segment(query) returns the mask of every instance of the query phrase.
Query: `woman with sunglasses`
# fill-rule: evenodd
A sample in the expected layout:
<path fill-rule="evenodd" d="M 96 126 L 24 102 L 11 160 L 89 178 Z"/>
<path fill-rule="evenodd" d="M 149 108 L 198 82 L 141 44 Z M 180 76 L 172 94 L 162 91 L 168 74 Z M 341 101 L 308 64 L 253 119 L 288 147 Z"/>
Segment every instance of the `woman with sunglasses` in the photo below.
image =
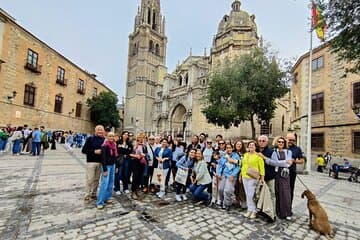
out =
<path fill-rule="evenodd" d="M 276 173 L 275 178 L 275 184 L 276 206 L 276 212 L 277 216 L 281 219 L 291 220 L 291 191 L 290 184 L 289 171 L 288 167 L 292 164 L 293 160 L 291 151 L 287 149 L 286 141 L 284 137 L 279 137 L 275 142 L 275 149 L 270 159 L 266 158 L 265 160 L 267 163 L 276 167 L 275 170 Z"/>

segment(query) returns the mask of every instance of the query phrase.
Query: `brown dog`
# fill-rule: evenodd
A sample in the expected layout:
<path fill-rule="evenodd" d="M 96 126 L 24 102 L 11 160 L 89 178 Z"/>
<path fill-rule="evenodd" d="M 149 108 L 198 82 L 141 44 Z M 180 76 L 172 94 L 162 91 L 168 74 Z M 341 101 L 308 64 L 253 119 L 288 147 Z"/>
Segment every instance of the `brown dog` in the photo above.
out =
<path fill-rule="evenodd" d="M 314 194 L 309 190 L 305 190 L 302 194 L 301 196 L 303 199 L 305 195 L 306 196 L 308 200 L 307 206 L 309 211 L 309 213 L 310 227 L 315 231 L 326 236 L 328 238 L 332 237 L 333 233 L 331 227 L 329 223 L 328 217 L 325 211 L 317 200 Z"/>

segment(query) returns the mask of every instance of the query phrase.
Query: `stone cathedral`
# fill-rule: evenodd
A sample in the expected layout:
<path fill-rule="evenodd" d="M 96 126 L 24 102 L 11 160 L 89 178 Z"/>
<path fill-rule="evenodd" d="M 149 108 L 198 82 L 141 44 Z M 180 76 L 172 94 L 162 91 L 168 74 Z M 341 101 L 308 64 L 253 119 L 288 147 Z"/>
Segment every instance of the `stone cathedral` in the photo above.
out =
<path fill-rule="evenodd" d="M 221 19 L 208 56 L 205 50 L 202 56 L 192 55 L 191 50 L 188 57 L 176 66 L 173 72 L 169 74 L 166 64 L 166 56 L 167 38 L 165 30 L 165 18 L 161 13 L 161 7 L 160 0 L 142 0 L 135 18 L 134 29 L 129 36 L 129 45 L 126 90 L 124 125 L 124 129 L 136 133 L 140 131 L 155 134 L 170 134 L 185 133 L 186 137 L 204 132 L 214 139 L 216 134 L 222 134 L 225 138 L 251 137 L 250 123 L 245 122 L 238 127 L 233 127 L 228 130 L 208 123 L 201 111 L 204 104 L 202 98 L 206 93 L 208 81 L 206 76 L 211 69 L 221 64 L 225 61 L 234 59 L 259 44 L 259 38 L 254 16 L 241 9 L 241 2 L 237 0 L 232 1 L 230 12 Z M 278 100 L 278 107 L 274 119 L 269 123 L 265 124 L 259 123 L 256 129 L 256 134 L 281 135 L 287 131 L 289 104 L 286 99 Z"/>

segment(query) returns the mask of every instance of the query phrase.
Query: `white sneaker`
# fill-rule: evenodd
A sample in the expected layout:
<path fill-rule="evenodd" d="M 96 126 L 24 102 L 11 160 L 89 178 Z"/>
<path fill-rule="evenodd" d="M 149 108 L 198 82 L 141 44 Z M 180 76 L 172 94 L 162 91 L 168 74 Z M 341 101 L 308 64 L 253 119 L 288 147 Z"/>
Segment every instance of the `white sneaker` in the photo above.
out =
<path fill-rule="evenodd" d="M 187 199 L 186 194 L 182 194 L 181 196 L 184 201 L 188 200 L 188 197 Z"/>
<path fill-rule="evenodd" d="M 155 194 L 158 196 L 159 196 L 161 192 L 160 191 Z"/>
<path fill-rule="evenodd" d="M 120 191 L 116 191 L 115 194 L 117 195 L 121 195 L 121 192 Z"/>
<path fill-rule="evenodd" d="M 131 192 L 129 190 L 125 190 L 124 193 L 127 194 Z"/>
<path fill-rule="evenodd" d="M 164 198 L 165 194 L 165 192 L 161 192 L 163 191 L 159 192 L 158 198 L 159 197 L 160 198 Z"/>
<path fill-rule="evenodd" d="M 176 195 L 176 201 L 181 202 L 182 200 L 181 195 Z"/>

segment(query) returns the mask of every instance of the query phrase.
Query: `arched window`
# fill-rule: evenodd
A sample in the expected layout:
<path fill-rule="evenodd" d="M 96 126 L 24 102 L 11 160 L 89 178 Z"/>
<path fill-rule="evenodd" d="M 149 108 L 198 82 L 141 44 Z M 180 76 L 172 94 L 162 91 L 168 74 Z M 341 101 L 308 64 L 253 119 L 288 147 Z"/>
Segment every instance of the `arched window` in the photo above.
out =
<path fill-rule="evenodd" d="M 284 130 L 285 118 L 283 114 L 282 119 L 282 125 L 281 126 L 283 132 Z"/>
<path fill-rule="evenodd" d="M 149 43 L 149 52 L 153 52 L 154 50 L 154 44 L 152 40 L 150 40 Z"/>
<path fill-rule="evenodd" d="M 182 84 L 182 80 L 183 80 L 181 75 L 180 77 L 179 75 L 179 86 L 183 85 Z"/>
<path fill-rule="evenodd" d="M 147 22 L 149 24 L 151 24 L 151 10 L 152 9 L 148 8 Z"/>
<path fill-rule="evenodd" d="M 188 73 L 186 73 L 185 78 L 185 84 L 188 85 Z"/>
<path fill-rule="evenodd" d="M 160 56 L 160 49 L 159 44 L 156 44 L 155 49 L 155 54 L 159 56 Z"/>
<path fill-rule="evenodd" d="M 138 47 L 136 42 L 133 46 L 132 54 L 135 55 L 137 54 L 137 49 Z"/>

